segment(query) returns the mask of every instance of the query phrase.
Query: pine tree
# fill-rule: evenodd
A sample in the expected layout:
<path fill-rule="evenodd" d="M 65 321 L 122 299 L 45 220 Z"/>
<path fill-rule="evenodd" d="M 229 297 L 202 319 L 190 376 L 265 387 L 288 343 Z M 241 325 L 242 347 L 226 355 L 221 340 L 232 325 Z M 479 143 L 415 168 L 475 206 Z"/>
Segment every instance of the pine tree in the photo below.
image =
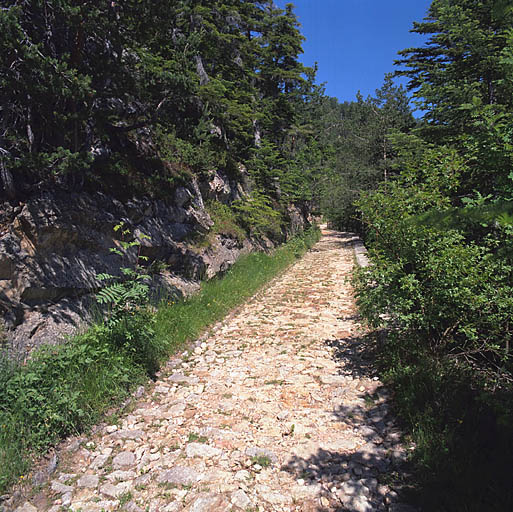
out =
<path fill-rule="evenodd" d="M 296 156 L 298 139 L 309 134 L 300 116 L 314 84 L 304 78 L 309 71 L 298 60 L 303 39 L 291 3 L 282 11 L 269 0 L 167 0 L 90 3 L 83 0 L 36 1 L 6 0 L 0 14 L 0 52 L 4 58 L 0 65 L 0 86 L 2 90 L 0 148 L 0 177 L 5 195 L 14 199 L 22 186 L 27 194 L 34 183 L 43 188 L 53 186 L 78 189 L 84 186 L 101 187 L 130 194 L 135 191 L 161 194 L 192 173 L 201 173 L 215 166 L 237 177 L 240 162 L 257 162 L 260 152 L 270 167 L 254 166 L 266 195 L 276 195 L 276 178 L 283 179 L 284 189 L 293 190 L 300 181 L 304 191 L 306 170 L 297 168 L 286 177 L 291 166 L 285 161 Z"/>
<path fill-rule="evenodd" d="M 454 134 L 465 133 L 471 125 L 469 118 L 461 109 L 462 105 L 478 102 L 487 105 L 504 105 L 511 107 L 513 101 L 502 81 L 502 72 L 501 53 L 506 45 L 506 30 L 513 22 L 513 11 L 501 0 L 434 0 L 424 21 L 419 23 L 415 22 L 412 32 L 430 37 L 425 46 L 406 49 L 398 53 L 403 57 L 395 63 L 407 68 L 397 73 L 410 78 L 409 89 L 413 90 L 418 106 L 426 112 L 424 119 L 434 134 L 441 133 L 440 137 Z"/>
<path fill-rule="evenodd" d="M 409 99 L 406 92 L 402 86 L 396 86 L 393 82 L 393 74 L 386 74 L 383 86 L 375 92 L 376 96 L 370 100 L 375 119 L 374 124 L 375 129 L 376 149 L 380 151 L 375 155 L 374 159 L 382 170 L 383 180 L 386 182 L 389 176 L 393 154 L 393 149 L 389 137 L 392 131 L 406 131 L 414 126 L 414 121 L 409 104 Z"/>

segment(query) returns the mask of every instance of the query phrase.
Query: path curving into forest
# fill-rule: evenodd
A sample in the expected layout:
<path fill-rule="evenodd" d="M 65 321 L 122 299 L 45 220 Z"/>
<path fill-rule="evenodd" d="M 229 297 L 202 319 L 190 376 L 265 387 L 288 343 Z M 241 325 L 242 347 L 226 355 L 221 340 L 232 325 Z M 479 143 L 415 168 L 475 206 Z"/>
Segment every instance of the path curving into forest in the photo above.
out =
<path fill-rule="evenodd" d="M 406 453 L 400 442 L 400 434 L 388 412 L 386 392 L 375 375 L 367 355 L 365 336 L 357 321 L 350 285 L 346 282 L 354 264 L 353 235 L 324 229 L 322 239 L 297 263 L 203 338 L 186 360 L 173 359 L 148 392 L 136 400 L 117 425 L 102 426 L 89 439 L 69 440 L 59 454 L 60 463 L 48 484 L 27 494 L 17 511 L 30 512 L 42 510 L 96 512 L 117 510 L 158 512 L 289 511 L 397 511 L 409 508 L 397 503 L 396 493 L 384 483 L 402 462 Z"/>

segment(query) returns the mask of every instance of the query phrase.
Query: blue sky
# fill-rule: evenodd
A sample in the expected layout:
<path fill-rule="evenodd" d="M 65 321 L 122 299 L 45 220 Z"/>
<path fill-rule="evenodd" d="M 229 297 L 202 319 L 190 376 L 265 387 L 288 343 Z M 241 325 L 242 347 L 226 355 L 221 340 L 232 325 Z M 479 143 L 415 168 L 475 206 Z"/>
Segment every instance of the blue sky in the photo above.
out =
<path fill-rule="evenodd" d="M 398 58 L 397 51 L 412 46 L 419 46 L 423 44 L 423 37 L 409 32 L 414 21 L 422 21 L 432 0 L 290 0 L 296 7 L 295 12 L 301 25 L 301 31 L 306 38 L 303 47 L 305 52 L 301 57 L 301 61 L 306 65 L 312 66 L 317 60 L 319 66 L 318 83 L 326 82 L 326 95 L 337 97 L 341 101 L 354 100 L 359 89 L 365 98 L 382 85 L 385 73 L 394 71 L 393 61 Z M 289 1 L 283 0 L 275 0 L 279 7 L 283 7 Z"/>

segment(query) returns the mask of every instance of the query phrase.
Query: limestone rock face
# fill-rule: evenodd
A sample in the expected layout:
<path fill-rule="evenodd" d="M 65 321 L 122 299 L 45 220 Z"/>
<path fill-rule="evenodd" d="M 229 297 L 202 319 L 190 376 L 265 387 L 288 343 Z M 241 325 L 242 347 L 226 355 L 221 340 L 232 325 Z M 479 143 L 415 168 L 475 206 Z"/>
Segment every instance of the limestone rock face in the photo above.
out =
<path fill-rule="evenodd" d="M 243 254 L 262 247 L 262 242 L 251 240 L 240 241 L 223 235 L 211 236 L 207 247 L 197 248 L 192 241 L 208 234 L 214 223 L 204 206 L 204 199 L 228 202 L 248 195 L 248 181 L 233 182 L 217 171 L 211 171 L 203 181 L 192 181 L 186 186 L 177 188 L 171 200 L 167 201 L 144 198 L 121 201 L 101 193 L 41 192 L 14 207 L 8 203 L 0 204 L 0 315 L 13 353 L 25 355 L 40 344 L 57 342 L 65 334 L 71 334 L 83 321 L 87 322 L 94 291 L 100 285 L 95 276 L 100 273 L 119 274 L 120 266 L 131 266 L 137 261 L 136 247 L 124 261 L 108 250 L 115 245 L 113 228 L 122 220 L 134 235 L 143 233 L 150 238 L 143 238 L 141 252 L 145 257 L 165 263 L 165 270 L 154 276 L 153 285 L 178 297 L 190 295 L 199 289 L 199 281 L 225 271 Z M 297 208 L 291 215 L 291 232 L 295 232 L 305 219 Z"/>
<path fill-rule="evenodd" d="M 288 227 L 289 234 L 293 235 L 301 231 L 306 228 L 307 223 L 312 223 L 312 218 L 309 209 L 309 205 L 305 205 L 297 206 L 299 205 L 290 204 L 287 209 L 287 213 L 289 218 Z"/>

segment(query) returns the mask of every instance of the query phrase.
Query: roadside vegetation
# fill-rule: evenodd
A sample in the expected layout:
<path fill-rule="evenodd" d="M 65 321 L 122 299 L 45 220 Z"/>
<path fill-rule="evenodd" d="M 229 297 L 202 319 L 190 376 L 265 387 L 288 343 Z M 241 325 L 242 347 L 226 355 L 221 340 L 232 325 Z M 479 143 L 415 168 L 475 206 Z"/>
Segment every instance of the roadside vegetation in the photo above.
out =
<path fill-rule="evenodd" d="M 251 194 L 229 204 L 207 203 L 214 222 L 211 233 L 192 241 L 205 248 L 221 232 L 239 240 L 245 235 L 282 241 L 289 205 L 320 209 L 332 227 L 359 231 L 369 249 L 370 267 L 355 272 L 354 285 L 360 315 L 379 335 L 379 362 L 383 378 L 393 391 L 396 412 L 415 448 L 411 456 L 413 480 L 405 482 L 423 511 L 445 512 L 512 511 L 513 503 L 513 8 L 510 0 L 432 0 L 426 19 L 414 24 L 413 31 L 427 38 L 425 46 L 401 50 L 398 75 L 406 77 L 415 104 L 423 113 L 422 119 L 413 118 L 408 93 L 389 73 L 374 96 L 340 103 L 315 82 L 315 69 L 300 64 L 302 38 L 292 3 L 279 10 L 272 1 L 174 2 L 107 2 L 93 8 L 88 3 L 63 0 L 47 10 L 46 3 L 9 0 L 0 12 L 1 88 L 4 92 L 0 168 L 0 196 L 15 206 L 39 191 L 104 192 L 124 199 L 141 194 L 170 201 L 177 186 L 194 181 L 215 169 L 237 183 L 250 182 Z M 24 366 L 0 359 L 0 493 L 25 473 L 31 459 L 67 435 L 83 431 L 136 386 L 156 373 L 164 360 L 245 299 L 304 252 L 318 236 L 314 229 L 270 254 L 251 254 L 241 259 L 223 278 L 205 282 L 199 294 L 186 301 L 150 305 L 144 265 L 124 271 L 123 281 L 106 275 L 100 299 L 111 315 L 64 345 L 44 347 Z"/>
<path fill-rule="evenodd" d="M 150 304 L 145 274 L 140 268 L 126 269 L 123 273 L 127 278 L 121 282 L 104 275 L 105 286 L 99 294 L 102 302 L 108 306 L 109 314 L 105 322 L 99 323 L 61 345 L 41 347 L 25 365 L 18 365 L 3 356 L 0 360 L 0 494 L 29 471 L 32 458 L 42 454 L 64 437 L 86 431 L 93 424 L 101 421 L 103 414 L 129 395 L 136 387 L 155 375 L 162 363 L 171 355 L 184 348 L 210 326 L 253 295 L 264 285 L 304 254 L 319 238 L 319 228 L 312 227 L 270 253 L 251 253 L 239 259 L 225 275 L 203 283 L 199 293 L 185 300 L 178 301 L 164 300 L 156 307 Z"/>
<path fill-rule="evenodd" d="M 326 200 L 326 213 L 334 225 L 359 229 L 369 249 L 370 267 L 357 271 L 354 282 L 359 310 L 365 321 L 379 333 L 379 365 L 384 379 L 393 391 L 396 412 L 415 447 L 411 457 L 413 478 L 403 484 L 412 491 L 411 499 L 425 511 L 448 512 L 513 511 L 513 356 L 513 31 L 513 9 L 508 1 L 433 0 L 425 21 L 414 24 L 413 31 L 430 38 L 424 47 L 402 50 L 399 75 L 407 76 L 415 102 L 424 112 L 423 118 L 409 127 L 387 125 L 386 159 L 369 160 L 370 150 L 355 156 L 360 160 L 333 169 L 333 189 L 351 182 L 358 193 L 343 209 Z"/>

